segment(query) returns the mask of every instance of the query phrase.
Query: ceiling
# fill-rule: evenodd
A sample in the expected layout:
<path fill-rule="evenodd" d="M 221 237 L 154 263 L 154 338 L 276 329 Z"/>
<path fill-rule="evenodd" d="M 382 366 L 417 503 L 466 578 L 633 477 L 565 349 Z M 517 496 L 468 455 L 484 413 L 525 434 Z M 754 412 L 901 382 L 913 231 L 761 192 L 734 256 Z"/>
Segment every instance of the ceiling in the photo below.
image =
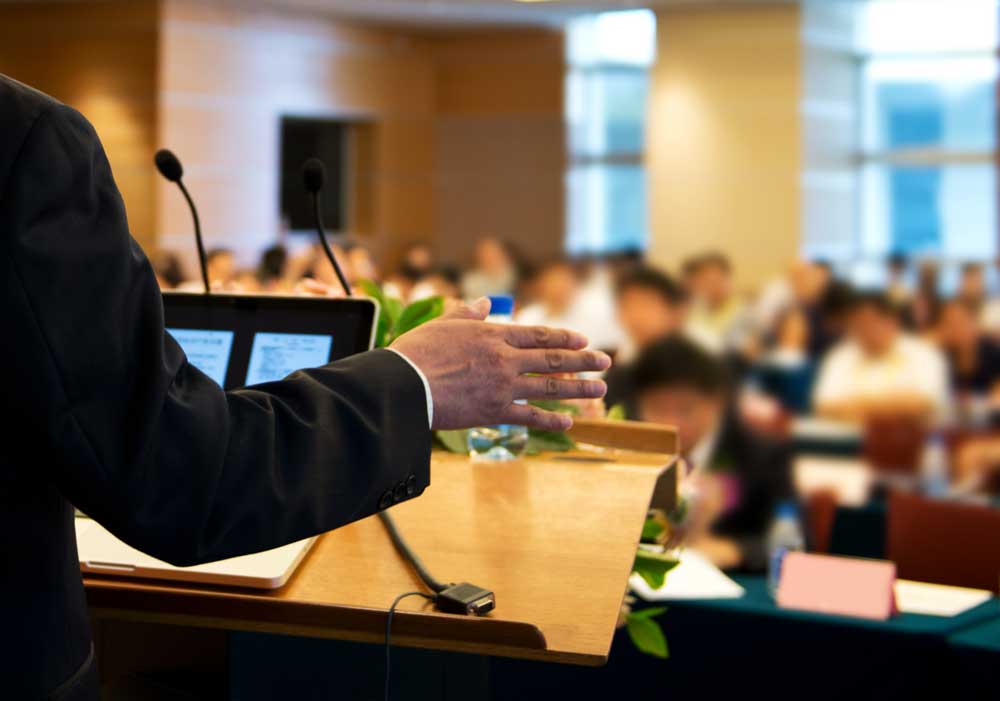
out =
<path fill-rule="evenodd" d="M 253 4 L 274 8 L 290 9 L 318 14 L 350 17 L 370 21 L 430 25 L 495 25 L 499 24 L 546 25 L 560 24 L 572 16 L 588 12 L 677 5 L 752 4 L 762 0 L 551 0 L 527 2 L 512 0 L 224 0 L 239 4 Z"/>

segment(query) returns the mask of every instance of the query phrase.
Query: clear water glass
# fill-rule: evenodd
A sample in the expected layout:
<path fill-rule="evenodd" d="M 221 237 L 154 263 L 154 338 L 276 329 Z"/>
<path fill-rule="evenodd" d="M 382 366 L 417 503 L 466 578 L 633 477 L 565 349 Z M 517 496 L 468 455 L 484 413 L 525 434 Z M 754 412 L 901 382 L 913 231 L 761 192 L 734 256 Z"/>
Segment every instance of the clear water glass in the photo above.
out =
<path fill-rule="evenodd" d="M 495 426 L 471 428 L 468 433 L 468 447 L 470 455 L 475 459 L 490 461 L 501 461 L 516 460 L 523 455 L 528 439 L 528 429 L 523 426 L 505 424 Z"/>

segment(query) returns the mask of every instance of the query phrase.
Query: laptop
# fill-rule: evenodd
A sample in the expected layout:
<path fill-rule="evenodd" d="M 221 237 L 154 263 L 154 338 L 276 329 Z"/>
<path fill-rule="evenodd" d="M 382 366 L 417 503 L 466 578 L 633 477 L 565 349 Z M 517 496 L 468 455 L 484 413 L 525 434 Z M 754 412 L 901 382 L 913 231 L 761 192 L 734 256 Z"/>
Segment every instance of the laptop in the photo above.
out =
<path fill-rule="evenodd" d="M 226 390 L 282 379 L 296 370 L 319 366 L 373 348 L 378 308 L 376 301 L 364 298 L 338 299 L 300 297 L 163 293 L 165 327 L 183 349 L 189 361 Z M 148 556 L 126 544 L 94 521 L 79 513 L 76 521 L 77 543 L 81 571 L 87 574 L 142 578 L 268 589 L 280 588 L 287 582 L 316 540 L 311 538 L 264 552 L 188 567 L 177 567 Z"/>

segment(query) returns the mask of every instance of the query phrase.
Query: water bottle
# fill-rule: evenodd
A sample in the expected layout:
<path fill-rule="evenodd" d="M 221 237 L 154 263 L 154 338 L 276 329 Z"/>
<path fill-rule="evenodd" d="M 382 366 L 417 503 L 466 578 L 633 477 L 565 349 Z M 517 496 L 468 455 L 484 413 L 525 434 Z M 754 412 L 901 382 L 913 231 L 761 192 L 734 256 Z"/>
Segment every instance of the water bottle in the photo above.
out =
<path fill-rule="evenodd" d="M 942 435 L 938 432 L 933 432 L 929 435 L 922 453 L 919 473 L 922 490 L 925 494 L 932 497 L 940 497 L 947 494 L 949 487 L 949 469 L 947 449 Z"/>
<path fill-rule="evenodd" d="M 794 502 L 782 502 L 778 507 L 767 537 L 768 556 L 767 577 L 768 588 L 772 597 L 776 596 L 780 580 L 783 560 L 786 554 L 793 551 L 804 551 L 804 536 L 798 518 L 798 510 Z"/>
<path fill-rule="evenodd" d="M 475 459 L 491 461 L 501 461 L 518 459 L 523 454 L 528 440 L 528 427 L 506 424 L 492 426 L 471 428 L 468 433 L 468 447 L 470 455 Z M 513 323 L 513 299 L 509 296 L 491 296 L 491 309 L 487 322 L 507 324 Z"/>

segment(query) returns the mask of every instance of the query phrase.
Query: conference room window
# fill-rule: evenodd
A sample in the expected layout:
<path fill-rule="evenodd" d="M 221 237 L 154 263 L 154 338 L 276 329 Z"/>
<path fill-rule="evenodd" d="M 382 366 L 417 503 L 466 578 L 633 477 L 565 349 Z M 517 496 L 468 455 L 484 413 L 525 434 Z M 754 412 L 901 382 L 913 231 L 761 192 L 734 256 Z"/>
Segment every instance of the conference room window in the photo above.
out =
<path fill-rule="evenodd" d="M 993 258 L 997 252 L 996 124 L 997 34 L 999 18 L 995 0 L 960 3 L 922 3 L 876 2 L 866 8 L 862 28 L 863 41 L 870 53 L 861 64 L 861 153 L 862 245 L 866 251 L 896 251 L 917 255 L 933 255 L 952 260 Z"/>
<path fill-rule="evenodd" d="M 649 70 L 655 58 L 655 14 L 646 9 L 588 15 L 569 21 L 566 32 L 568 69 L 565 97 L 569 163 L 566 178 L 566 249 L 573 254 L 598 253 L 645 249 L 648 237 L 647 194 L 644 158 L 647 104 L 649 92 Z"/>
<path fill-rule="evenodd" d="M 885 256 L 899 252 L 915 257 L 935 257 L 947 263 L 997 256 L 996 102 L 998 65 L 996 55 L 1000 17 L 997 0 L 970 0 L 960 3 L 924 2 L 920 0 L 877 0 L 866 4 L 809 2 L 804 6 L 805 84 L 803 115 L 806 161 L 803 177 L 804 251 L 807 256 L 828 258 L 845 264 L 860 283 L 880 284 Z"/>

